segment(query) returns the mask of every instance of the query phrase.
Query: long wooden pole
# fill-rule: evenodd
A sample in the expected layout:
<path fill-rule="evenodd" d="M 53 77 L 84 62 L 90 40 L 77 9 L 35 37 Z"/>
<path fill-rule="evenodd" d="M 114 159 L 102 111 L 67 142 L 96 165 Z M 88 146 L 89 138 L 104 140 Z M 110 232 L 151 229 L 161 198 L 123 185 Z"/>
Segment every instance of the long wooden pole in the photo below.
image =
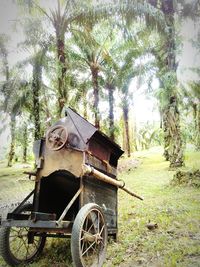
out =
<path fill-rule="evenodd" d="M 143 198 L 132 192 L 123 186 L 125 185 L 123 181 L 116 180 L 106 175 L 92 167 L 84 164 L 82 168 L 83 170 L 83 176 L 86 175 L 91 175 L 100 180 L 104 182 L 108 183 L 117 187 L 123 190 L 127 193 L 134 197 L 139 198 L 137 199 L 143 200 Z"/>

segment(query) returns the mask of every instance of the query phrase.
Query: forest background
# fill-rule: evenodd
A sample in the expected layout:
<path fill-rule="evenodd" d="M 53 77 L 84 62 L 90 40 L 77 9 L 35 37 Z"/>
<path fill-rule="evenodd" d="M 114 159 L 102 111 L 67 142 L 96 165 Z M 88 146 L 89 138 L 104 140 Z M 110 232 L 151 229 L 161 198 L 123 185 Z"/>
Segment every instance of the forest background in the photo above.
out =
<path fill-rule="evenodd" d="M 8 167 L 17 161 L 33 160 L 32 147 L 34 140 L 44 136 L 46 129 L 64 114 L 65 107 L 70 106 L 122 146 L 129 157 L 133 151 L 147 149 L 152 146 L 163 146 L 165 157 L 171 167 L 176 167 L 184 165 L 184 150 L 188 145 L 193 149 L 200 150 L 200 92 L 199 73 L 200 69 L 199 54 L 200 50 L 199 43 L 200 34 L 199 29 L 199 1 L 158 1 L 154 0 L 144 1 L 67 1 L 61 0 L 55 1 L 11 0 L 1 2 L 0 62 L 1 66 L 0 85 L 0 128 L 1 134 L 0 155 L 1 159 L 7 158 Z"/>

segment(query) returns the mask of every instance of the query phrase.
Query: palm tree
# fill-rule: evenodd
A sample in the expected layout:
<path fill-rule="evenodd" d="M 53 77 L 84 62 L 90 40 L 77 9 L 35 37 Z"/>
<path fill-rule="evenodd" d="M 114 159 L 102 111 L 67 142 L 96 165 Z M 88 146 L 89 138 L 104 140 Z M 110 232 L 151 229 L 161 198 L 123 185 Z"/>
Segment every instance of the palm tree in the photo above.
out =
<path fill-rule="evenodd" d="M 114 73 L 110 72 L 106 72 L 107 78 L 105 84 L 105 86 L 108 92 L 109 110 L 108 121 L 109 119 L 109 135 L 111 140 L 114 141 L 115 141 L 115 127 L 114 110 L 114 93 L 116 89 L 114 78 Z"/>
<path fill-rule="evenodd" d="M 67 71 L 67 66 L 65 48 L 65 34 L 69 27 L 69 22 L 68 13 L 74 1 L 67 0 L 63 7 L 60 0 L 57 0 L 57 8 L 53 9 L 50 9 L 50 11 L 45 10 L 38 2 L 33 0 L 28 0 L 30 1 L 19 2 L 20 5 L 27 6 L 29 12 L 29 16 L 33 14 L 33 19 L 36 11 L 41 15 L 42 14 L 52 25 L 55 31 L 55 39 L 57 55 L 58 62 L 59 62 L 57 78 L 58 84 L 57 83 L 58 99 L 58 116 L 60 117 L 63 108 L 66 102 L 68 97 L 67 93 L 67 89 L 65 86 L 65 78 Z"/>
<path fill-rule="evenodd" d="M 60 0 L 57 0 L 57 8 L 48 11 L 45 9 L 37 2 L 33 0 L 23 1 L 28 7 L 29 12 L 32 10 L 37 10 L 47 18 L 53 26 L 55 31 L 56 39 L 56 43 L 57 57 L 59 62 L 58 81 L 58 108 L 59 106 L 58 115 L 60 116 L 63 107 L 68 100 L 68 92 L 67 87 L 65 83 L 65 77 L 69 68 L 67 60 L 65 45 L 66 40 L 65 35 L 70 29 L 72 22 L 77 22 L 80 24 L 85 25 L 99 21 L 103 17 L 110 17 L 111 12 L 115 13 L 118 12 L 122 14 L 126 14 L 130 18 L 134 15 L 138 16 L 138 15 L 142 16 L 147 15 L 148 19 L 150 18 L 153 22 L 161 25 L 163 22 L 162 15 L 160 11 L 154 8 L 144 0 L 138 1 L 123 1 L 117 2 L 113 0 L 105 2 L 103 1 L 97 2 L 74 0 L 66 0 L 63 5 L 62 5 Z M 93 77 L 94 77 L 93 83 L 95 87 L 95 106 L 98 106 L 98 75 L 98 66 L 92 66 Z M 98 110 L 99 109 L 95 110 L 96 115 L 94 116 L 98 117 Z M 96 123 L 98 127 L 98 118 L 96 118 Z"/>
<path fill-rule="evenodd" d="M 37 18 L 32 25 L 33 19 L 27 19 L 24 25 L 24 31 L 26 39 L 23 43 L 19 44 L 22 47 L 28 48 L 31 53 L 31 56 L 22 61 L 17 64 L 18 67 L 23 68 L 28 65 L 32 66 L 32 79 L 29 85 L 31 98 L 32 98 L 32 102 L 30 106 L 31 113 L 33 117 L 34 121 L 34 141 L 40 138 L 42 134 L 41 127 L 41 120 L 40 116 L 41 110 L 41 105 L 40 101 L 42 88 L 47 89 L 47 88 L 43 86 L 42 75 L 43 70 L 47 59 L 46 54 L 48 50 L 51 46 L 51 40 L 43 33 L 43 29 L 41 23 Z M 44 95 L 44 101 L 45 99 L 45 93 Z"/>
<path fill-rule="evenodd" d="M 102 69 L 102 65 L 107 55 L 107 50 L 105 49 L 106 43 L 108 36 L 104 37 L 98 35 L 100 42 L 95 39 L 98 38 L 94 36 L 94 32 L 92 32 L 92 24 L 91 27 L 85 27 L 81 30 L 73 30 L 73 34 L 75 42 L 75 49 L 77 52 L 71 52 L 77 60 L 79 60 L 80 64 L 85 67 L 86 70 L 91 74 L 91 78 L 93 89 L 93 94 L 94 98 L 93 103 L 93 109 L 95 120 L 95 127 L 100 128 L 100 120 L 99 101 L 100 96 L 99 75 Z M 97 36 L 97 31 L 96 34 Z"/>
<path fill-rule="evenodd" d="M 176 87 L 177 87 L 177 75 L 176 73 L 178 64 L 176 60 L 176 45 L 175 36 L 176 32 L 175 25 L 175 9 L 173 0 L 167 1 L 162 1 L 161 6 L 158 1 L 150 0 L 151 4 L 158 7 L 162 11 L 164 15 L 167 27 L 167 30 L 162 32 L 159 46 L 160 49 L 156 48 L 156 49 L 152 51 L 157 61 L 159 69 L 158 74 L 157 74 L 160 81 L 162 93 L 161 94 L 165 99 L 165 104 L 163 108 L 162 107 L 163 119 L 164 134 L 165 148 L 164 155 L 166 159 L 170 161 L 170 167 L 178 167 L 184 165 L 183 146 L 181 135 L 180 126 L 180 116 L 178 108 L 179 104 Z"/>
<path fill-rule="evenodd" d="M 129 86 L 132 79 L 144 73 L 145 69 L 142 65 L 139 66 L 134 62 L 138 59 L 144 54 L 145 50 L 147 36 L 145 31 L 143 28 L 144 25 L 142 23 L 136 26 L 135 32 L 130 30 L 126 29 L 126 33 L 120 26 L 117 36 L 116 40 L 118 44 L 115 43 L 107 55 L 105 62 L 105 69 L 107 69 L 106 76 L 109 83 L 112 90 L 108 90 L 110 95 L 109 99 L 113 100 L 113 91 L 116 85 L 119 89 L 122 99 L 121 103 L 123 114 L 124 126 L 125 132 L 124 137 L 125 135 L 125 149 L 129 158 L 131 153 L 130 148 L 130 143 L 129 108 L 131 96 L 129 92 Z M 110 111 L 111 115 L 110 121 L 112 122 L 113 118 L 112 113 L 113 108 L 112 105 L 112 101 L 110 101 Z M 112 72 L 112 76 L 109 80 L 108 77 Z M 111 128 L 114 123 L 109 125 Z M 118 37 L 121 36 L 121 39 Z"/>
<path fill-rule="evenodd" d="M 2 73 L 5 77 L 5 81 L 2 82 L 1 85 L 0 89 L 4 99 L 1 103 L 1 109 L 5 112 L 9 114 L 10 119 L 10 123 L 11 139 L 10 148 L 8 156 L 8 166 L 12 166 L 12 162 L 15 154 L 15 139 L 16 125 L 16 121 L 17 111 L 15 107 L 16 102 L 12 103 L 13 100 L 18 99 L 17 95 L 15 94 L 13 98 L 13 89 L 16 85 L 17 83 L 15 79 L 13 80 L 12 81 L 10 77 L 11 75 L 8 62 L 8 49 L 7 51 L 8 36 L 4 35 L 0 35 L 0 54 L 2 61 Z"/>
<path fill-rule="evenodd" d="M 16 122 L 17 116 L 21 115 L 21 111 L 24 106 L 25 100 L 27 96 L 25 88 L 27 87 L 27 85 L 26 81 L 21 80 L 17 75 L 18 74 L 12 74 L 9 70 L 9 75 L 10 77 L 8 81 L 3 81 L 0 85 L 0 91 L 3 96 L 3 100 L 0 104 L 0 107 L 5 113 L 9 114 L 10 120 L 10 126 L 11 138 L 10 147 L 8 155 L 8 166 L 12 166 L 13 160 L 15 155 L 15 151 L 16 129 Z"/>
<path fill-rule="evenodd" d="M 200 149 L 200 82 L 198 81 L 191 81 L 193 82 L 189 82 L 187 87 L 186 87 L 182 85 L 181 91 L 183 92 L 184 96 L 185 97 L 187 98 L 189 103 L 189 107 L 192 108 L 193 112 L 194 130 L 194 141 L 196 150 L 199 151 Z"/>

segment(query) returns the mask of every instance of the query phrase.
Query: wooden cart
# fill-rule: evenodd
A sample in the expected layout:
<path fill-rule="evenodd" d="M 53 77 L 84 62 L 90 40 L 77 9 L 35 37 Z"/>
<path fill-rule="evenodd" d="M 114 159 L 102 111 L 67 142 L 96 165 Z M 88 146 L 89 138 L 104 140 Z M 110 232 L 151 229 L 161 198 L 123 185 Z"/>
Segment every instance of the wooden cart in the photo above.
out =
<path fill-rule="evenodd" d="M 118 159 L 123 153 L 120 147 L 74 111 L 69 108 L 66 111 L 66 116 L 53 125 L 47 132 L 45 138 L 35 142 L 34 147 L 34 152 L 36 160 L 36 171 L 29 173 L 30 178 L 35 181 L 35 188 L 21 203 L 12 213 L 8 213 L 7 219 L 1 221 L 1 230 L 0 245 L 1 253 L 4 259 L 9 265 L 14 266 L 31 262 L 40 254 L 44 246 L 47 237 L 71 237 L 71 252 L 74 266 L 102 266 L 105 258 L 108 234 L 117 239 L 117 204 L 117 193 L 119 187 L 130 193 L 125 187 L 123 183 L 117 180 L 117 169 Z M 33 204 L 26 204 L 32 195 L 33 197 Z"/>

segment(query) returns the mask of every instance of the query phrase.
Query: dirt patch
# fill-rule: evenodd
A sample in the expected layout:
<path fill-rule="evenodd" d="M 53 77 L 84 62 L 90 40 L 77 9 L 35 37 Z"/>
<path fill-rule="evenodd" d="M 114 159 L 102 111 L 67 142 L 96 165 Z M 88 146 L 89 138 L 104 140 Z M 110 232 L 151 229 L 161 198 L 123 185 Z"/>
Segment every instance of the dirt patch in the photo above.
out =
<path fill-rule="evenodd" d="M 137 168 L 139 166 L 140 162 L 141 161 L 135 158 L 134 159 L 132 158 L 129 159 L 123 159 L 119 161 L 118 170 L 120 172 L 125 172 L 130 171 Z"/>
<path fill-rule="evenodd" d="M 2 183 L 0 183 L 0 186 L 2 186 L 0 192 L 0 216 L 3 218 L 5 218 L 8 212 L 10 212 L 14 210 L 19 204 L 33 189 L 33 183 L 27 180 L 27 181 L 16 179 L 14 182 L 13 180 L 11 181 L 7 180 L 6 182 Z M 29 202 L 33 199 L 31 197 L 28 202 Z"/>

